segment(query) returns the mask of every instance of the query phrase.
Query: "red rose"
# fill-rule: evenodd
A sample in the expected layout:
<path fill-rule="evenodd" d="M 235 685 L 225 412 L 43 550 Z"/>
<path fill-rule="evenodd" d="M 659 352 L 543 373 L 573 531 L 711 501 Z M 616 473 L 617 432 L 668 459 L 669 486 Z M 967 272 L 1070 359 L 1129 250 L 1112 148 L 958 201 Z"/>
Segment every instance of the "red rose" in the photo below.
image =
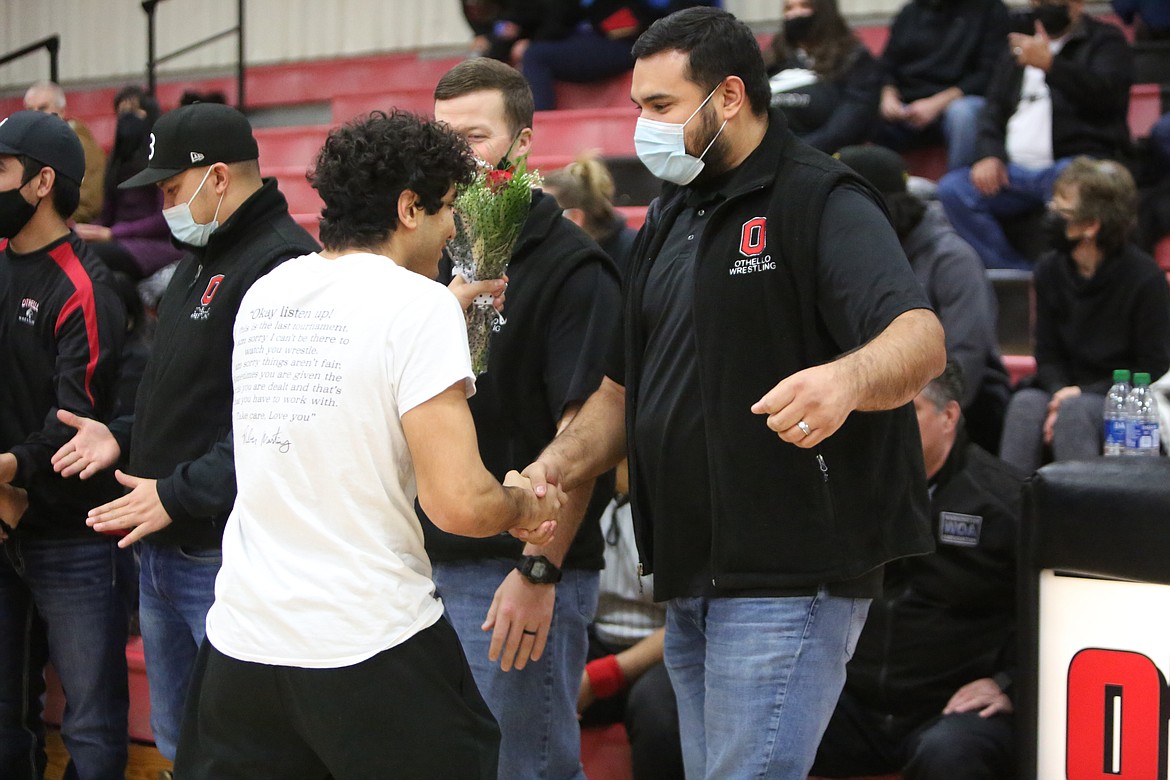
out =
<path fill-rule="evenodd" d="M 486 174 L 486 184 L 491 192 L 496 193 L 505 188 L 511 180 L 513 176 L 512 172 L 508 170 L 493 169 Z"/>

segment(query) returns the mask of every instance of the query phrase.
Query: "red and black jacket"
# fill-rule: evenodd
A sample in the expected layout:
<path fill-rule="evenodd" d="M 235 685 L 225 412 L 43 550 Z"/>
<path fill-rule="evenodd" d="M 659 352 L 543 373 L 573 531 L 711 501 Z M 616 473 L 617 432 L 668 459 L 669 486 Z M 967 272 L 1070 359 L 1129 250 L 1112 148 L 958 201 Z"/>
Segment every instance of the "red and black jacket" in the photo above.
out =
<path fill-rule="evenodd" d="M 54 538 L 95 537 L 84 521 L 88 510 L 122 494 L 110 471 L 88 480 L 62 479 L 53 472 L 49 459 L 76 431 L 56 421 L 57 409 L 65 409 L 84 417 L 107 421 L 114 410 L 117 395 L 120 357 L 125 331 L 125 310 L 109 283 L 109 271 L 73 232 L 32 253 L 18 254 L 0 239 L 0 450 L 14 453 L 18 462 L 17 484 L 28 489 L 30 506 L 19 526 L 19 533 Z"/>

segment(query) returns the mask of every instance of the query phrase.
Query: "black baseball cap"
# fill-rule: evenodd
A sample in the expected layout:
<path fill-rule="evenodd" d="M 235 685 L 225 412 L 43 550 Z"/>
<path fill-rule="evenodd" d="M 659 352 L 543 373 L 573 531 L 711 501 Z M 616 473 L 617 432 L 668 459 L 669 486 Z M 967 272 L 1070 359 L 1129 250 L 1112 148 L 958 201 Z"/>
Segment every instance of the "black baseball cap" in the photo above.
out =
<path fill-rule="evenodd" d="M 14 113 L 0 121 L 0 154 L 27 156 L 80 185 L 85 173 L 84 151 L 76 134 L 65 121 L 55 115 L 28 110 L 23 110 Z"/>
<path fill-rule="evenodd" d="M 836 156 L 884 195 L 907 191 L 908 170 L 904 159 L 897 152 L 881 146 L 871 145 L 860 145 L 843 147 Z"/>
<path fill-rule="evenodd" d="M 154 125 L 150 138 L 149 155 L 147 168 L 118 185 L 122 189 L 154 184 L 193 167 L 203 167 L 218 163 L 231 163 L 259 159 L 258 146 L 247 118 L 235 108 L 219 103 L 197 103 L 175 109 L 163 115 Z"/>

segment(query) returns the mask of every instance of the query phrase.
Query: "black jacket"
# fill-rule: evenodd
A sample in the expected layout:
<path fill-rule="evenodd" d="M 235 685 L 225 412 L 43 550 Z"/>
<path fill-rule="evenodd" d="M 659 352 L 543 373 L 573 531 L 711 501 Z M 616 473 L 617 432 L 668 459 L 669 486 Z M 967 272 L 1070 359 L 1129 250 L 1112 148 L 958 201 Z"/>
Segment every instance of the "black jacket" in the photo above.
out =
<path fill-rule="evenodd" d="M 100 474 L 89 480 L 64 479 L 55 474 L 49 462 L 54 452 L 76 433 L 55 418 L 58 409 L 106 422 L 115 410 L 121 349 L 125 333 L 125 310 L 111 287 L 108 270 L 73 232 L 41 249 L 24 255 L 16 254 L 0 238 L 0 369 L 4 378 L 0 385 L 0 450 L 15 454 L 19 466 L 15 483 L 28 489 L 30 505 L 16 532 L 48 538 L 99 538 L 84 524 L 88 510 L 115 498 L 122 493 L 111 472 Z"/>
<path fill-rule="evenodd" d="M 1009 15 L 1001 0 L 912 0 L 901 9 L 891 25 L 888 41 L 880 59 L 886 83 L 896 87 L 905 103 L 930 96 L 956 85 L 967 95 L 984 95 L 995 65 L 1006 46 L 1009 29 Z"/>
<path fill-rule="evenodd" d="M 910 404 L 889 411 L 851 414 L 840 429 L 817 449 L 805 450 L 783 442 L 749 408 L 781 378 L 831 360 L 863 344 L 835 344 L 818 316 L 816 264 L 820 218 L 831 189 L 846 182 L 864 191 L 881 207 L 880 195 L 844 165 L 798 141 L 787 128 L 782 114 L 773 110 L 763 142 L 741 166 L 752 173 L 711 213 L 698 249 L 693 316 L 709 468 L 708 478 L 712 505 L 711 569 L 716 589 L 805 587 L 854 579 L 895 558 L 930 551 L 924 470 L 914 412 Z M 651 209 L 636 244 L 624 294 L 626 422 L 634 515 L 644 569 L 653 561 L 653 525 L 639 482 L 635 417 L 645 340 L 641 305 L 653 260 L 687 198 L 687 189 L 668 185 Z M 770 222 L 764 229 L 766 255 L 746 257 L 742 251 L 748 225 Z M 746 262 L 767 272 L 740 275 L 735 269 Z M 922 301 L 920 289 L 906 293 Z"/>
<path fill-rule="evenodd" d="M 129 474 L 157 480 L 158 497 L 174 522 L 146 539 L 153 544 L 217 547 L 236 494 L 231 420 L 233 328 L 240 301 L 253 282 L 283 261 L 318 250 L 318 244 L 289 216 L 287 201 L 270 178 L 214 232 L 205 248 L 188 248 L 159 304 L 159 316 L 152 355 L 140 384 L 133 417 L 110 426 L 125 452 L 129 451 Z"/>
<path fill-rule="evenodd" d="M 961 433 L 936 479 L 930 504 L 930 519 L 937 546 L 933 554 L 899 560 L 886 567 L 883 596 L 872 603 L 867 622 L 847 671 L 846 691 L 879 713 L 924 719 L 937 716 L 952 694 L 965 684 L 989 676 L 1004 686 L 1010 679 L 1015 665 L 1016 552 L 1024 475 L 966 440 Z"/>
<path fill-rule="evenodd" d="M 590 237 L 563 216 L 553 197 L 537 191 L 507 269 L 509 283 L 504 313 L 507 323 L 492 336 L 487 371 L 476 379 L 476 393 L 469 401 L 483 464 L 499 480 L 511 469 L 522 468 L 533 461 L 553 437 L 566 405 L 583 401 L 601 384 L 604 360 L 617 321 L 619 281 L 617 268 Z M 485 539 L 474 539 L 446 533 L 435 527 L 420 511 L 429 555 L 436 561 L 489 558 L 519 558 L 524 544 L 507 534 Z M 600 569 L 603 565 L 603 546 L 598 519 L 613 493 L 613 475 L 598 480 L 592 502 L 563 563 L 569 568 Z M 556 386 L 569 386 L 571 398 L 550 397 L 550 350 L 575 342 L 574 354 L 581 356 L 574 368 L 577 374 L 566 382 L 563 376 L 555 381 Z M 560 305 L 583 313 L 592 323 L 569 334 L 556 334 L 554 322 Z M 593 284 L 584 292 L 578 288 L 569 297 L 561 294 L 569 277 L 576 272 L 595 273 Z M 450 258 L 443 257 L 438 280 L 446 285 L 452 277 Z"/>
<path fill-rule="evenodd" d="M 1055 58 L 1046 78 L 1051 93 L 1053 157 L 1057 159 L 1078 155 L 1117 157 L 1129 148 L 1128 110 L 1130 89 L 1134 78 L 1133 58 L 1129 46 L 1120 28 L 1085 15 Z M 1005 53 L 997 65 L 987 92 L 987 103 L 980 115 L 977 155 L 979 159 L 993 156 L 1007 161 L 1006 136 L 1008 121 L 1016 111 L 1020 100 L 1024 70 L 1009 51 Z"/>
<path fill-rule="evenodd" d="M 1039 260 L 1034 273 L 1036 312 L 1034 351 L 1037 363 L 1037 384 L 1050 393 L 1072 384 L 1087 392 L 1105 394 L 1112 383 L 1112 372 L 1119 367 L 1150 374 L 1155 379 L 1170 369 L 1170 294 L 1164 274 L 1153 260 L 1131 244 L 1106 258 L 1092 278 L 1085 281 L 1077 272 L 1070 257 L 1053 251 Z"/>

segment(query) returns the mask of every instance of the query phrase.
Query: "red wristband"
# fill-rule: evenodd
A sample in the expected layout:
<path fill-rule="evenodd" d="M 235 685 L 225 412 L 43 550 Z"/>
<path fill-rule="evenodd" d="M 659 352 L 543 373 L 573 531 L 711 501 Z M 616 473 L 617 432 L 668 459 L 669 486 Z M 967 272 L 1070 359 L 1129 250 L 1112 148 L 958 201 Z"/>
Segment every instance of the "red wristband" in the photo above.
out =
<path fill-rule="evenodd" d="M 626 685 L 625 677 L 615 655 L 609 655 L 590 662 L 586 665 L 585 670 L 595 697 L 601 699 L 612 697 L 625 689 Z"/>

